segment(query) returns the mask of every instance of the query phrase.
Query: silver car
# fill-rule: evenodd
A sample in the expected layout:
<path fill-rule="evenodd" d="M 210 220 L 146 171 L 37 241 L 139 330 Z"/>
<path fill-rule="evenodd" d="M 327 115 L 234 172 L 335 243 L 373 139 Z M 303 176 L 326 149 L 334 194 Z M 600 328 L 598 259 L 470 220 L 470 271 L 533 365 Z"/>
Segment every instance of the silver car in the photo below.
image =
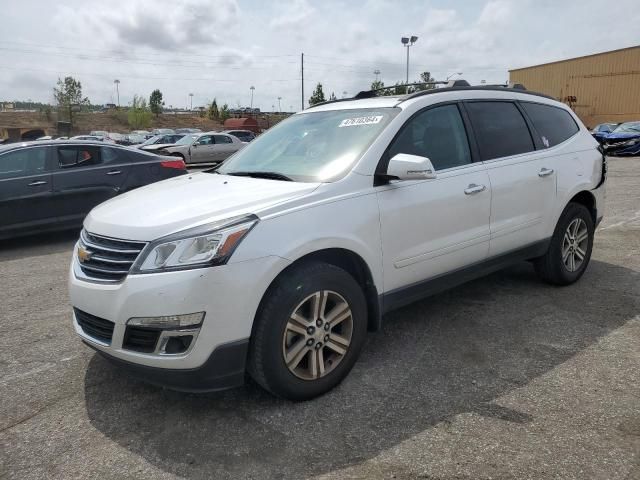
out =
<path fill-rule="evenodd" d="M 196 134 L 187 134 L 173 146 L 162 149 L 159 153 L 182 157 L 186 164 L 201 163 L 221 163 L 231 155 L 245 146 L 247 144 L 232 135 L 218 132 L 208 132 Z"/>

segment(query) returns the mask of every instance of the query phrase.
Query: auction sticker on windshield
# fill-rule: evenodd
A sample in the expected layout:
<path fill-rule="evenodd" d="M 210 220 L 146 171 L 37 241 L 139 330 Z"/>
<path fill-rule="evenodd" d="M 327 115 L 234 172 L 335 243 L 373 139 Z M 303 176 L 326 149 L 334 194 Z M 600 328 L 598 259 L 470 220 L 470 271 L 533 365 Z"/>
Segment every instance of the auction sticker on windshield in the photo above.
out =
<path fill-rule="evenodd" d="M 367 116 L 352 118 L 348 118 L 343 120 L 337 127 L 343 127 L 363 125 L 376 124 L 380 122 L 384 117 L 381 115 L 374 116 Z"/>

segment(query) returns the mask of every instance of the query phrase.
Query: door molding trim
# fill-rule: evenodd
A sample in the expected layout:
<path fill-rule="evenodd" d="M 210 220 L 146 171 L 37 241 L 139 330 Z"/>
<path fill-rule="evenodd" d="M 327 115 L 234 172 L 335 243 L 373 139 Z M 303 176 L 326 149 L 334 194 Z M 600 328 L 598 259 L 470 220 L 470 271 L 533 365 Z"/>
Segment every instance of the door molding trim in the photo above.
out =
<path fill-rule="evenodd" d="M 515 263 L 544 255 L 548 249 L 551 239 L 548 238 L 523 247 L 444 274 L 384 293 L 380 297 L 380 303 L 382 307 L 382 312 L 385 313 L 409 304 L 426 297 L 440 293 L 451 288 L 502 269 Z"/>

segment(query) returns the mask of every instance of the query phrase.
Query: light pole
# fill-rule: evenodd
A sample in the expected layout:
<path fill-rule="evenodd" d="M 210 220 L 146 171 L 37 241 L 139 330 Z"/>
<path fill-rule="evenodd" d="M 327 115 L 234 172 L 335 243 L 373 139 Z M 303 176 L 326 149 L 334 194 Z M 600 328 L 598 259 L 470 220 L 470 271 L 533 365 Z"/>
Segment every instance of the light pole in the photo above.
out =
<path fill-rule="evenodd" d="M 251 98 L 250 107 L 252 111 L 253 109 L 253 99 L 255 87 L 252 85 L 253 86 L 250 86 L 251 94 Z"/>
<path fill-rule="evenodd" d="M 348 94 L 348 93 L 347 91 L 343 91 L 342 93 L 343 97 L 341 98 L 346 98 Z"/>
<path fill-rule="evenodd" d="M 449 81 L 449 79 L 456 75 L 461 75 L 464 73 L 462 72 L 456 72 L 451 74 L 446 77 L 446 81 Z"/>
<path fill-rule="evenodd" d="M 373 71 L 373 72 L 375 76 L 375 80 L 377 84 L 378 81 L 378 77 L 380 74 L 381 73 L 379 69 L 377 69 Z"/>
<path fill-rule="evenodd" d="M 193 108 L 193 98 L 194 94 L 193 93 L 189 93 L 190 101 L 190 112 Z"/>
<path fill-rule="evenodd" d="M 114 81 L 115 86 L 116 84 L 117 96 L 117 102 L 118 108 L 120 107 L 119 96 L 119 88 L 120 80 L 116 79 Z"/>
<path fill-rule="evenodd" d="M 415 44 L 419 37 L 415 36 L 411 36 L 409 37 L 401 37 L 401 41 L 404 46 L 405 46 L 407 50 L 406 71 L 406 84 L 410 83 L 409 82 L 409 48 Z"/>
<path fill-rule="evenodd" d="M 281 101 L 282 97 L 278 96 L 280 97 L 277 97 L 278 101 L 278 112 L 281 112 Z"/>

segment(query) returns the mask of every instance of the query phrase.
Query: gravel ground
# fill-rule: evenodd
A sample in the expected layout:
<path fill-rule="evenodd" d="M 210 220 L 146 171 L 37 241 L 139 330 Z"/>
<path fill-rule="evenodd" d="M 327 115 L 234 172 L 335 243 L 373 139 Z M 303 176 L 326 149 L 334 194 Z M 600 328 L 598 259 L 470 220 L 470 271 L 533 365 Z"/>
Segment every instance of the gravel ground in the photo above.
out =
<path fill-rule="evenodd" d="M 360 361 L 340 388 L 314 401 L 295 404 L 273 398 L 253 385 L 217 394 L 193 395 L 166 391 L 128 379 L 78 341 L 72 331 L 66 287 L 67 269 L 76 232 L 0 242 L 0 478 L 30 479 L 43 478 L 161 478 L 370 478 L 481 479 L 493 478 L 640 479 L 640 158 L 611 160 L 606 217 L 597 233 L 592 262 L 583 279 L 576 285 L 558 289 L 539 282 L 527 262 L 387 315 L 383 331 L 370 336 Z"/>

